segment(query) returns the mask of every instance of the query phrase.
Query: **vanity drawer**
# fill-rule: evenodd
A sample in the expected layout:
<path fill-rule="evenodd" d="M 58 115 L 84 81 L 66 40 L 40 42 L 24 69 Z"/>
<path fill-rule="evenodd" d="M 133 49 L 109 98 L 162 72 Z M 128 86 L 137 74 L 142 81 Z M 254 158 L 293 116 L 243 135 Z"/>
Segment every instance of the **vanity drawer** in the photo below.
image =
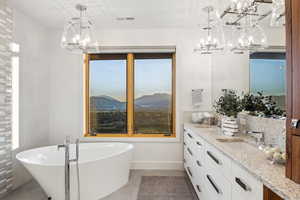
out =
<path fill-rule="evenodd" d="M 209 195 L 209 199 L 207 200 L 231 200 L 231 186 L 230 181 L 229 181 L 223 176 L 212 169 L 208 169 L 204 177 L 205 184 L 207 192 L 207 195 Z"/>
<path fill-rule="evenodd" d="M 191 146 L 194 141 L 194 136 L 192 132 L 188 129 L 184 129 L 184 145 L 187 146 Z"/>
<path fill-rule="evenodd" d="M 206 168 L 204 164 L 203 159 L 200 159 L 196 157 L 193 157 L 192 159 L 194 169 L 195 168 L 194 172 L 195 170 L 197 177 L 199 176 L 204 177 L 206 170 Z"/>
<path fill-rule="evenodd" d="M 193 157 L 192 159 L 193 155 L 193 152 L 189 149 L 191 148 L 187 146 L 185 147 L 184 148 L 184 162 L 187 164 L 191 165 L 193 161 Z"/>
<path fill-rule="evenodd" d="M 208 187 L 204 184 L 206 184 L 204 179 L 204 175 L 200 174 L 199 175 L 196 171 L 196 177 L 193 184 L 194 188 L 194 190 L 195 190 L 199 200 L 210 200 L 210 196 L 209 195 L 206 187 Z"/>
<path fill-rule="evenodd" d="M 195 184 L 197 176 L 196 177 L 196 172 L 194 167 L 193 166 L 193 162 L 189 161 L 188 160 L 185 164 L 185 169 L 188 176 L 193 185 Z"/>
<path fill-rule="evenodd" d="M 232 163 L 232 177 L 231 181 L 232 187 L 232 200 L 241 200 L 239 199 L 248 200 L 254 200 L 252 199 L 259 200 L 263 200 L 263 184 L 252 175 L 238 165 L 234 163 Z"/>
<path fill-rule="evenodd" d="M 200 162 L 204 167 L 205 163 L 205 145 L 206 147 L 204 140 L 201 138 L 196 136 L 194 140 L 191 145 L 192 150 L 196 153 L 195 154 L 194 158 Z"/>
<path fill-rule="evenodd" d="M 196 170 L 195 167 L 193 155 L 194 155 L 190 149 L 190 148 L 186 146 L 184 149 L 184 167 L 192 182 L 192 177 L 193 179 L 195 175 L 193 174 L 197 173 L 194 171 Z M 189 166 L 189 171 L 188 169 Z"/>
<path fill-rule="evenodd" d="M 207 144 L 205 152 L 205 156 L 206 168 L 208 169 L 212 169 L 220 174 L 229 180 L 231 179 L 231 160 L 226 156 L 214 147 L 211 145 Z"/>

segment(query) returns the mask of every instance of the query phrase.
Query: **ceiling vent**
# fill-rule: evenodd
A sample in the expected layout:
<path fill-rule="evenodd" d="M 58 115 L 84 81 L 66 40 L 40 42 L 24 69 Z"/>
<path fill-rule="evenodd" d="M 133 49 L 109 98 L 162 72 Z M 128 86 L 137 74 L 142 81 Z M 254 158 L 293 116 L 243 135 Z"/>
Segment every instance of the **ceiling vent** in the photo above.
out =
<path fill-rule="evenodd" d="M 131 21 L 135 20 L 135 17 L 117 17 L 116 20 L 119 21 Z"/>

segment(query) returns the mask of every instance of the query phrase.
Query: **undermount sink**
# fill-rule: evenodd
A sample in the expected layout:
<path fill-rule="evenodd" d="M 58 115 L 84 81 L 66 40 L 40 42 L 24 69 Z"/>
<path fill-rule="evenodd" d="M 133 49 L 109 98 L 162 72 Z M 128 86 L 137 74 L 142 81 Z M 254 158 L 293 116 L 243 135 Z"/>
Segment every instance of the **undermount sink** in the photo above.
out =
<path fill-rule="evenodd" d="M 225 138 L 217 138 L 216 140 L 220 142 L 227 143 L 240 142 L 244 142 L 244 139 L 237 137 L 231 137 L 233 138 L 225 137 L 227 138 L 223 137 Z"/>
<path fill-rule="evenodd" d="M 255 142 L 250 140 L 249 138 L 237 137 L 220 137 L 215 139 L 218 140 L 216 141 L 223 143 L 246 143 L 256 148 L 260 148 L 260 146 L 256 143 Z"/>

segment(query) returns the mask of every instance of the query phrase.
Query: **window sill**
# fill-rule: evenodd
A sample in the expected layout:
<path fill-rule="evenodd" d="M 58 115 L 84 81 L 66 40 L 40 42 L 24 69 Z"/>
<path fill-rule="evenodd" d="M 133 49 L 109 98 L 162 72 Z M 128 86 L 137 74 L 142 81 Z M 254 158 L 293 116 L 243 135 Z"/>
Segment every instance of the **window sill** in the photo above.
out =
<path fill-rule="evenodd" d="M 91 142 L 98 142 L 96 141 L 103 142 L 133 142 L 140 143 L 138 142 L 153 143 L 179 143 L 180 141 L 180 139 L 178 135 L 175 137 L 92 137 L 86 136 L 81 138 L 82 141 Z"/>

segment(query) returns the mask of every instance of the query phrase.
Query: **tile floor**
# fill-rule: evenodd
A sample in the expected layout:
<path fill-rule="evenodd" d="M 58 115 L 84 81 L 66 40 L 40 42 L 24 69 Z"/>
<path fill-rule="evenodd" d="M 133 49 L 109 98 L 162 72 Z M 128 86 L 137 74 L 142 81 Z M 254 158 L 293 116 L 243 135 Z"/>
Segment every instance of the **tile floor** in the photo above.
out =
<path fill-rule="evenodd" d="M 110 195 L 103 199 L 101 200 L 137 200 L 138 193 L 140 184 L 141 182 L 142 176 L 185 176 L 185 172 L 183 171 L 165 170 L 132 170 L 131 172 L 130 179 L 127 185 Z M 45 194 L 38 184 L 34 181 L 32 181 L 27 184 L 14 191 L 8 196 L 3 199 L 4 200 L 47 200 L 47 198 Z M 193 191 L 192 189 L 191 187 L 191 191 Z"/>

